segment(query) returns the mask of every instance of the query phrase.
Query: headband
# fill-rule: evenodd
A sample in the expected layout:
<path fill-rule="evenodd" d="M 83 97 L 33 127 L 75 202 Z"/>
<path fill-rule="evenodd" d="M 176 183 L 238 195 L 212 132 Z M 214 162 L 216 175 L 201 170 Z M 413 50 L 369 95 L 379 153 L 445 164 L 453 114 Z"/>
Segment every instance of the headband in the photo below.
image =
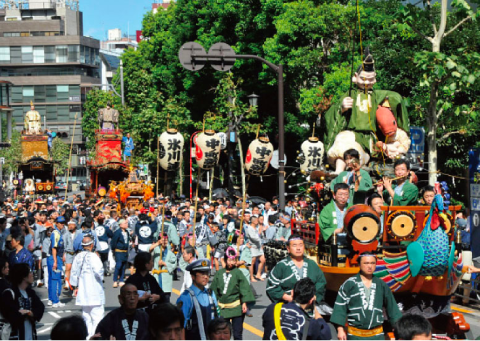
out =
<path fill-rule="evenodd" d="M 88 246 L 94 243 L 95 242 L 91 239 L 90 241 L 85 243 L 83 242 L 80 244 L 83 246 Z"/>
<path fill-rule="evenodd" d="M 290 238 L 288 241 L 288 242 L 298 240 L 302 240 L 303 242 L 303 238 L 299 237 L 292 237 L 294 238 Z"/>
<path fill-rule="evenodd" d="M 365 257 L 372 257 L 376 258 L 378 257 L 374 254 L 370 253 L 363 253 L 359 255 L 358 258 Z"/>
<path fill-rule="evenodd" d="M 229 246 L 231 247 L 228 247 L 225 253 L 229 259 L 235 259 L 237 256 L 237 252 L 234 247 Z"/>

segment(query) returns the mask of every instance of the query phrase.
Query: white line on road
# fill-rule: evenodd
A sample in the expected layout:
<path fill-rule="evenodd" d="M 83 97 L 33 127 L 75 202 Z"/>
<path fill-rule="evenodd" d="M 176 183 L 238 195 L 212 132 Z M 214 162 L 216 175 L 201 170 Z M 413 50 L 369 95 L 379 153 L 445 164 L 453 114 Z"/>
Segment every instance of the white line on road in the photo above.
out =
<path fill-rule="evenodd" d="M 62 314 L 65 312 L 62 310 L 58 311 L 56 312 Z"/>
<path fill-rule="evenodd" d="M 49 314 L 55 318 L 61 318 L 61 316 L 54 312 L 48 312 Z"/>
<path fill-rule="evenodd" d="M 43 329 L 42 329 L 37 332 L 38 334 L 42 334 L 47 332 L 51 330 L 52 328 L 53 327 L 48 327 Z"/>
<path fill-rule="evenodd" d="M 67 313 L 71 313 L 73 311 L 69 310 L 64 311 Z"/>

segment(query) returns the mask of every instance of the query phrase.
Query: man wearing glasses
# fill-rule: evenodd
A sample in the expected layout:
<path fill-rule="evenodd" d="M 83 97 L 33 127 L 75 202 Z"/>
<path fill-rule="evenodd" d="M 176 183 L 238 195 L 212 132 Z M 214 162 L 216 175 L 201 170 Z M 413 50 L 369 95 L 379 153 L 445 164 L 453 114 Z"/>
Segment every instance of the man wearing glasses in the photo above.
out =
<path fill-rule="evenodd" d="M 208 324 L 218 316 L 217 305 L 217 300 L 215 295 L 211 290 L 206 287 L 209 281 L 210 271 L 210 261 L 207 259 L 200 259 L 193 262 L 187 266 L 186 270 L 190 271 L 193 283 L 191 287 L 186 289 L 181 295 L 177 301 L 177 305 L 182 311 L 185 317 L 185 340 L 207 340 L 206 332 Z"/>
<path fill-rule="evenodd" d="M 345 183 L 338 183 L 334 185 L 333 192 L 334 190 L 333 200 L 327 205 L 323 209 L 319 217 L 319 224 L 324 242 L 326 243 L 331 244 L 331 239 L 333 235 L 345 232 L 344 229 L 344 217 L 346 212 L 349 207 L 349 186 Z"/>

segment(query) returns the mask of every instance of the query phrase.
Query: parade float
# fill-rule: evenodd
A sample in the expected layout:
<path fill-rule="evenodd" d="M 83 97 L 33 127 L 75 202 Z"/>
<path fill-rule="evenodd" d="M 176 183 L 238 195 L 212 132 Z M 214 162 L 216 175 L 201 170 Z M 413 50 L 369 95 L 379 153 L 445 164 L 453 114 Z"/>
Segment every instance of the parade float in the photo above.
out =
<path fill-rule="evenodd" d="M 100 129 L 95 130 L 95 146 L 94 157 L 87 162 L 87 166 L 90 176 L 90 180 L 86 190 L 86 197 L 94 198 L 109 199 L 118 203 L 118 209 L 127 208 L 141 208 L 143 201 L 149 200 L 153 195 L 152 185 L 138 179 L 137 173 L 135 168 L 131 162 L 131 153 L 133 149 L 133 141 L 129 134 L 124 136 L 123 131 L 118 128 L 119 111 L 112 108 L 108 102 L 107 107 L 99 110 L 98 117 Z M 125 142 L 125 149 L 122 154 L 122 142 Z"/>
<path fill-rule="evenodd" d="M 334 234 L 327 240 L 323 239 L 321 227 L 314 217 L 301 221 L 292 220 L 292 233 L 300 234 L 304 238 L 308 257 L 316 260 L 326 277 L 327 289 L 333 295 L 325 295 L 330 306 L 334 304 L 336 293 L 345 281 L 359 272 L 358 256 L 364 252 L 376 254 L 377 258 L 376 276 L 380 278 L 390 287 L 402 309 L 403 313 L 417 313 L 429 318 L 436 334 L 442 334 L 452 338 L 466 338 L 471 336 L 470 327 L 460 312 L 451 312 L 450 299 L 457 288 L 466 269 L 463 263 L 454 218 L 462 206 L 449 206 L 449 195 L 443 195 L 441 188 L 437 186 L 437 194 L 431 206 L 382 206 L 380 215 L 367 205 L 357 204 L 349 207 L 344 214 L 343 233 Z M 358 88 L 340 99 L 339 103 L 331 106 L 322 119 L 324 133 L 322 144 L 314 135 L 303 143 L 298 158 L 302 173 L 309 176 L 308 185 L 305 193 L 308 199 L 316 202 L 318 212 L 330 201 L 334 182 L 329 183 L 340 174 L 341 182 L 347 183 L 351 189 L 359 184 L 350 181 L 348 163 L 343 158 L 344 152 L 355 148 L 361 159 L 355 161 L 374 178 L 393 177 L 393 163 L 400 158 L 404 158 L 410 146 L 408 116 L 401 95 L 390 91 L 374 90 L 375 78 L 374 60 L 368 49 L 364 60 L 352 79 Z M 277 245 L 273 254 L 278 256 L 285 255 L 284 247 Z M 326 165 L 322 165 L 324 143 L 326 147 Z M 370 185 L 369 194 L 374 192 L 374 186 Z"/>
<path fill-rule="evenodd" d="M 122 130 L 116 129 L 100 129 L 95 131 L 95 150 L 94 157 L 87 161 L 87 166 L 90 176 L 90 180 L 87 185 L 86 194 L 87 197 L 105 197 L 112 181 L 117 182 L 123 181 L 128 177 L 130 170 L 130 162 L 122 160 L 122 150 L 121 146 L 122 142 L 123 134 Z"/>
<path fill-rule="evenodd" d="M 33 103 L 31 103 L 31 110 L 25 114 L 24 129 L 21 135 L 21 147 L 22 153 L 20 162 L 18 164 L 18 172 L 23 179 L 23 184 L 18 180 L 14 180 L 14 184 L 18 186 L 22 186 L 23 193 L 30 195 L 38 195 L 55 193 L 55 164 L 59 162 L 54 161 L 49 152 L 48 139 L 48 135 L 41 131 L 41 118 L 39 113 L 35 109 Z"/>

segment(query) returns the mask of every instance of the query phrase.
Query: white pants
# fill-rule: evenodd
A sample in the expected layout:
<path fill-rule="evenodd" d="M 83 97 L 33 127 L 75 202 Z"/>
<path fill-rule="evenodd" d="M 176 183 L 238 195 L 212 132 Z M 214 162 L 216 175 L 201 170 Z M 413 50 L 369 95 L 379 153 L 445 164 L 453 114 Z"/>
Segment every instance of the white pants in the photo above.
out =
<path fill-rule="evenodd" d="M 44 282 L 44 284 L 45 288 L 48 288 L 48 268 L 47 266 L 43 266 Z"/>
<path fill-rule="evenodd" d="M 96 306 L 82 306 L 82 316 L 86 324 L 88 332 L 88 335 L 87 340 L 91 338 L 95 333 L 95 331 L 99 322 L 103 319 L 104 311 L 104 306 L 102 305 L 98 305 Z"/>
<path fill-rule="evenodd" d="M 112 250 L 109 250 L 108 256 L 109 266 L 110 264 L 110 269 L 109 269 L 111 273 L 113 273 L 115 268 L 116 262 L 115 263 L 115 258 Z"/>

